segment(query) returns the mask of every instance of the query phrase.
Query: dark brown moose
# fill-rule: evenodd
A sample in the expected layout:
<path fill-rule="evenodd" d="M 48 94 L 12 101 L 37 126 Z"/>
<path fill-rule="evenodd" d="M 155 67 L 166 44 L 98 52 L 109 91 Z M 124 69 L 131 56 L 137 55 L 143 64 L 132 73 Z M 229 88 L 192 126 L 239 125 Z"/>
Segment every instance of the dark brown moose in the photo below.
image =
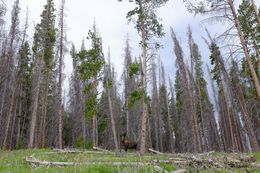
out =
<path fill-rule="evenodd" d="M 121 143 L 124 147 L 125 152 L 127 152 L 128 149 L 133 149 L 137 150 L 137 142 L 133 141 L 134 140 L 129 140 L 126 133 L 124 133 L 120 135 Z"/>

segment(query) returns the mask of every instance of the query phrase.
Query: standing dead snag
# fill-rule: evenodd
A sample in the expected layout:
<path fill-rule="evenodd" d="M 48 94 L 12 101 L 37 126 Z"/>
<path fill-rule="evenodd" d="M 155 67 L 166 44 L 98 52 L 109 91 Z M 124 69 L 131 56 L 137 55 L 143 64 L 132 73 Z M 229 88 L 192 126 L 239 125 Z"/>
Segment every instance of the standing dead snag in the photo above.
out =
<path fill-rule="evenodd" d="M 124 146 L 124 150 L 127 152 L 128 149 L 133 149 L 137 150 L 137 142 L 132 140 L 129 140 L 126 133 L 124 133 L 120 135 L 122 145 Z"/>

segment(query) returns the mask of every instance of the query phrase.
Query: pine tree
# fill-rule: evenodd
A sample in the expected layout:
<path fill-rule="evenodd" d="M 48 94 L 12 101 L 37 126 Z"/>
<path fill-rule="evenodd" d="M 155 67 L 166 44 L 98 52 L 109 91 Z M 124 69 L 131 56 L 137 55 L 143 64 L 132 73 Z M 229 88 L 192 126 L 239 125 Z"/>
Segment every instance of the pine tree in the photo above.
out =
<path fill-rule="evenodd" d="M 202 14 L 209 14 L 209 13 L 213 14 L 212 20 L 213 19 L 217 19 L 218 21 L 223 20 L 229 21 L 233 24 L 234 24 L 236 31 L 238 35 L 238 38 L 244 54 L 244 58 L 248 66 L 249 71 L 251 76 L 251 79 L 254 84 L 255 89 L 259 100 L 260 98 L 260 83 L 258 78 L 257 73 L 254 67 L 254 64 L 252 60 L 250 55 L 250 51 L 247 45 L 246 35 L 244 35 L 242 27 L 243 23 L 240 22 L 238 17 L 236 7 L 235 9 L 235 4 L 233 0 L 221 1 L 202 0 L 198 1 L 192 0 L 184 0 L 187 5 L 189 11 Z M 218 16 L 213 16 L 216 14 L 222 14 L 224 15 L 220 17 Z"/>
<path fill-rule="evenodd" d="M 217 127 L 217 124 L 214 116 L 213 107 L 210 101 L 208 92 L 207 87 L 207 83 L 204 77 L 204 73 L 202 69 L 202 65 L 201 55 L 199 51 L 198 45 L 193 41 L 191 30 L 189 30 L 191 53 L 191 60 L 194 64 L 195 77 L 196 89 L 196 97 L 197 103 L 196 101 L 197 113 L 198 117 L 202 135 L 202 139 L 204 148 L 203 147 L 204 151 L 215 150 L 220 150 L 220 144 Z"/>
<path fill-rule="evenodd" d="M 3 137 L 4 137 L 2 147 L 6 149 L 8 141 L 8 134 L 10 126 L 12 116 L 12 112 L 14 108 L 14 104 L 16 93 L 16 87 L 17 85 L 15 81 L 16 76 L 15 63 L 15 53 L 16 55 L 15 48 L 15 41 L 18 39 L 19 35 L 19 15 L 20 11 L 19 0 L 15 0 L 12 11 L 11 21 L 11 25 L 9 33 L 9 39 L 10 37 L 9 44 L 7 49 L 7 53 L 5 62 L 6 73 L 5 82 L 3 90 L 3 98 L 2 103 L 0 112 L 1 111 L 0 115 L 3 115 L 4 108 L 3 106 L 6 101 L 7 106 L 7 110 L 4 111 L 7 112 L 6 117 L 6 123 L 4 132 Z M 10 100 L 7 98 L 11 98 Z"/>
<path fill-rule="evenodd" d="M 54 4 L 53 0 L 47 0 L 47 4 L 44 7 L 44 9 L 41 15 L 41 22 L 37 25 L 35 29 L 33 49 L 34 62 L 33 66 L 34 70 L 33 83 L 32 95 L 31 116 L 31 121 L 29 133 L 29 138 L 28 147 L 31 148 L 34 146 L 34 139 L 37 116 L 39 94 L 40 90 L 40 83 L 42 75 L 42 70 L 44 69 L 45 84 L 43 101 L 41 118 L 40 119 L 40 129 L 38 143 L 39 146 L 42 147 L 44 146 L 46 119 L 48 101 L 49 85 L 49 80 L 51 75 L 53 64 L 53 53 L 54 45 L 56 40 L 55 21 L 54 8 Z"/>
<path fill-rule="evenodd" d="M 98 134 L 97 123 L 98 125 L 97 118 L 97 105 L 98 99 L 97 101 L 98 92 L 97 90 L 98 84 L 101 79 L 101 71 L 103 67 L 104 63 L 104 58 L 102 50 L 102 46 L 101 37 L 99 37 L 96 28 L 95 24 L 93 27 L 93 31 L 89 31 L 88 38 L 89 39 L 91 39 L 92 45 L 91 49 L 87 50 L 82 50 L 78 53 L 78 57 L 80 61 L 81 65 L 80 63 L 79 70 L 80 78 L 85 84 L 84 92 L 87 96 L 87 100 L 85 102 L 84 112 L 88 120 L 92 120 L 93 124 L 92 123 L 93 136 L 92 134 L 93 140 L 93 144 L 94 146 L 98 146 Z"/>
<path fill-rule="evenodd" d="M 166 3 L 169 0 L 151 0 L 147 1 L 141 0 L 135 0 L 136 8 L 133 10 L 128 12 L 127 17 L 130 21 L 134 21 L 137 30 L 140 35 L 141 39 L 140 45 L 142 50 L 142 86 L 143 94 L 142 92 L 143 108 L 142 118 L 141 137 L 141 144 L 140 151 L 142 155 L 144 154 L 146 149 L 147 127 L 148 112 L 147 97 L 147 62 L 149 58 L 148 51 L 149 41 L 152 37 L 156 36 L 160 37 L 163 36 L 162 27 L 163 26 L 159 23 L 158 18 L 156 14 L 156 10 L 162 5 Z M 155 44 L 155 47 L 158 47 L 158 44 Z M 138 19 L 134 20 L 135 16 Z"/>
<path fill-rule="evenodd" d="M 176 60 L 176 64 L 177 68 L 179 71 L 180 84 L 183 89 L 183 97 L 180 99 L 183 99 L 184 104 L 182 110 L 178 116 L 182 116 L 181 119 L 182 120 L 189 125 L 187 127 L 191 129 L 191 133 L 186 136 L 186 141 L 188 144 L 187 151 L 200 152 L 202 151 L 201 142 L 200 138 L 198 125 L 196 112 L 196 108 L 194 107 L 194 103 L 191 101 L 195 98 L 193 98 L 192 87 L 189 82 L 189 73 L 191 73 L 187 70 L 185 62 L 184 61 L 183 51 L 177 38 L 172 28 L 171 29 L 172 39 L 174 43 L 174 51 L 177 58 Z"/>
<path fill-rule="evenodd" d="M 59 71 L 58 90 L 58 128 L 58 147 L 61 148 L 62 148 L 62 84 L 63 66 L 63 59 L 66 52 L 65 51 L 65 47 L 64 43 L 66 40 L 65 41 L 64 26 L 64 21 L 65 13 L 64 15 L 65 5 L 65 0 L 62 0 L 61 3 L 60 13 L 59 28 Z"/>

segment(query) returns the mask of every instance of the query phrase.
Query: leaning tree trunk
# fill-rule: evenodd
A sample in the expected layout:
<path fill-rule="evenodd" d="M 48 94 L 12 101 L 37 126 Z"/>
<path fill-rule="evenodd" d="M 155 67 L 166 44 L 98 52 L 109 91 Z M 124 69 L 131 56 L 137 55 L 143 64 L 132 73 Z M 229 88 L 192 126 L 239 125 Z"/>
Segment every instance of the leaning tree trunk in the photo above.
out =
<path fill-rule="evenodd" d="M 112 129 L 114 142 L 116 150 L 116 155 L 120 154 L 119 153 L 119 148 L 118 144 L 117 135 L 115 121 L 114 116 L 113 107 L 111 99 L 111 95 L 110 88 L 108 90 L 108 96 L 109 108 L 110 112 L 111 120 Z"/>
<path fill-rule="evenodd" d="M 11 120 L 13 107 L 15 98 L 15 88 L 13 88 L 14 90 L 12 92 L 11 102 L 9 110 L 8 109 L 7 120 L 5 130 L 3 143 L 2 148 L 4 148 L 4 150 L 7 146 L 7 142 L 9 129 Z"/>
<path fill-rule="evenodd" d="M 237 31 L 239 35 L 239 37 L 243 50 L 243 51 L 245 55 L 246 60 L 248 64 L 249 69 L 251 73 L 253 82 L 254 82 L 255 87 L 259 100 L 260 98 L 260 84 L 255 70 L 250 56 L 249 53 L 244 36 L 242 32 L 240 23 L 238 19 L 234 5 L 232 0 L 228 0 L 228 3 L 232 12 L 233 17 Z"/>
<path fill-rule="evenodd" d="M 223 93 L 224 101 L 226 106 L 227 112 L 227 122 L 228 120 L 227 124 L 229 127 L 228 131 L 229 129 L 230 145 L 227 146 L 228 148 L 231 147 L 231 150 L 234 151 L 235 149 L 234 137 L 232 122 L 231 123 L 230 107 L 227 100 L 227 95 L 225 91 L 224 81 L 222 79 L 221 82 L 221 86 Z"/>
<path fill-rule="evenodd" d="M 256 14 L 257 20 L 258 25 L 260 26 L 260 17 L 259 12 L 256 5 L 254 0 L 251 0 L 251 4 L 253 5 L 254 10 Z"/>
<path fill-rule="evenodd" d="M 245 101 L 243 92 L 237 76 L 237 70 L 234 77 L 237 82 L 236 81 L 235 87 L 234 85 L 237 95 L 239 104 L 241 108 L 243 117 L 247 131 L 251 147 L 253 152 L 255 152 L 259 151 L 258 142 L 257 144 L 257 139 L 254 132 L 252 123 L 246 106 L 246 102 Z"/>

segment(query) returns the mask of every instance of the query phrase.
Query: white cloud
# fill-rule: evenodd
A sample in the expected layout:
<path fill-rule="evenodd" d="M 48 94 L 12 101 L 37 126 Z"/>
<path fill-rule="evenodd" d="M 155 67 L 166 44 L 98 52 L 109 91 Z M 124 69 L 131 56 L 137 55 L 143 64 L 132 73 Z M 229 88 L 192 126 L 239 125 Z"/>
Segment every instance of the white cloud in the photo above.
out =
<path fill-rule="evenodd" d="M 122 59 L 124 45 L 127 33 L 129 33 L 134 56 L 138 56 L 140 51 L 138 47 L 139 43 L 139 37 L 132 24 L 127 23 L 126 15 L 129 10 L 133 9 L 134 5 L 133 3 L 126 2 L 119 2 L 116 0 L 66 0 L 67 16 L 66 21 L 68 28 L 68 39 L 74 43 L 79 50 L 83 37 L 87 37 L 88 30 L 92 27 L 94 19 L 95 19 L 99 32 L 103 40 L 104 52 L 106 55 L 109 45 L 111 52 L 111 59 L 115 66 L 119 75 L 122 71 L 123 57 Z M 195 40 L 200 44 L 202 55 L 208 56 L 208 52 L 203 41 L 201 40 L 201 36 L 205 34 L 204 25 L 199 22 L 203 19 L 200 17 L 195 17 L 187 12 L 182 0 L 171 0 L 159 10 L 159 16 L 163 19 L 162 23 L 163 23 L 166 34 L 164 38 L 161 41 L 164 47 L 160 52 L 163 63 L 164 62 L 167 72 L 171 76 L 173 75 L 175 66 L 174 65 L 173 45 L 170 36 L 169 28 L 172 26 L 180 39 L 184 49 L 184 53 L 188 56 L 186 34 L 188 24 L 191 24 Z M 25 14 L 27 4 L 30 12 L 30 30 L 33 31 L 33 24 L 39 22 L 41 13 L 46 0 L 21 0 L 22 10 L 22 14 Z M 71 72 L 72 67 L 70 58 L 67 55 L 66 60 L 66 75 Z M 60 0 L 54 0 L 57 11 L 59 8 Z M 221 26 L 215 25 L 215 28 L 211 27 L 211 31 L 218 31 Z M 68 86 L 66 82 L 66 88 Z"/>

